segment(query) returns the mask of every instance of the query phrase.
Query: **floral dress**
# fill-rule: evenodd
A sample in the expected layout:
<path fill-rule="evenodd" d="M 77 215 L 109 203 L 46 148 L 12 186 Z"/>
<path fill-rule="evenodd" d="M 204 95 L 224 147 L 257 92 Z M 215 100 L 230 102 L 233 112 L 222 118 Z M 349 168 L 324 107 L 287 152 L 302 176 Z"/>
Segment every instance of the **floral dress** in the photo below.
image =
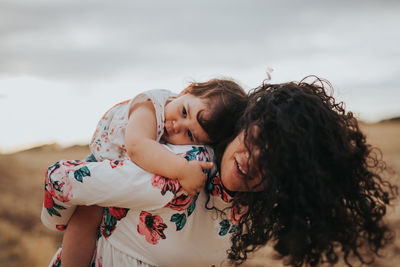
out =
<path fill-rule="evenodd" d="M 91 151 L 97 161 L 101 161 L 105 159 L 114 160 L 128 159 L 127 153 L 126 153 L 125 140 L 126 127 L 128 122 L 130 108 L 139 103 L 147 101 L 151 101 L 154 106 L 157 124 L 157 130 L 156 141 L 159 142 L 164 130 L 164 123 L 165 119 L 164 114 L 165 103 L 177 95 L 165 89 L 159 89 L 157 90 L 151 90 L 143 92 L 134 98 L 117 104 L 107 111 L 100 120 L 97 126 L 91 141 L 90 146 Z"/>
<path fill-rule="evenodd" d="M 46 175 L 44 203 L 41 216 L 43 224 L 52 229 L 64 230 L 76 205 L 97 205 L 105 207 L 95 254 L 92 261 L 93 266 L 220 266 L 226 262 L 227 250 L 230 246 L 230 236 L 236 229 L 243 214 L 247 211 L 246 207 L 234 209 L 230 206 L 232 199 L 224 190 L 218 175 L 208 175 L 206 189 L 194 196 L 188 195 L 182 188 L 177 180 L 172 180 L 146 172 L 129 160 L 115 161 L 105 160 L 101 162 L 60 161 L 49 167 Z M 167 149 L 189 160 L 211 161 L 209 152 L 202 146 L 183 146 L 165 145 Z M 49 266 L 60 266 L 61 248 L 53 258 Z M 206 204 L 223 212 L 206 208 Z"/>

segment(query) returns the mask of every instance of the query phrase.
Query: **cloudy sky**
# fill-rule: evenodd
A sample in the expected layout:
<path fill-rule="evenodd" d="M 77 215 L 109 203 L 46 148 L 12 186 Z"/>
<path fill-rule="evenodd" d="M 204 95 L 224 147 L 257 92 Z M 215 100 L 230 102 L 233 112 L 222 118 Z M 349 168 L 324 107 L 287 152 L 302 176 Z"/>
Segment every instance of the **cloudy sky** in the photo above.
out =
<path fill-rule="evenodd" d="M 307 75 L 314 74 L 330 80 L 334 87 L 334 95 L 363 120 L 372 122 L 400 115 L 400 0 L 337 0 L 333 1 L 303 0 L 248 0 L 204 0 L 200 1 L 172 0 L 115 1 L 93 0 L 78 1 L 68 0 L 0 0 L 0 122 L 1 126 L 0 152 L 10 152 L 33 145 L 56 142 L 66 145 L 77 143 L 87 143 L 100 116 L 116 102 L 132 97 L 141 91 L 154 88 L 164 88 L 178 92 L 192 81 L 204 81 L 213 77 L 232 77 L 247 89 L 258 86 L 266 76 L 266 70 L 273 67 L 272 82 L 281 82 L 300 79 Z"/>

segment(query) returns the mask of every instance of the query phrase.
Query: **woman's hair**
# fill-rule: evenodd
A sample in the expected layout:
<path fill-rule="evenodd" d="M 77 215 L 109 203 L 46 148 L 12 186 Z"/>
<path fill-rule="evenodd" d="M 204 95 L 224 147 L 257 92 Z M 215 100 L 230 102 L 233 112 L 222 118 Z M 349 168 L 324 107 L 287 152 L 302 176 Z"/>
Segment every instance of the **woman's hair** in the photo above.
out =
<path fill-rule="evenodd" d="M 241 127 L 245 132 L 245 143 L 251 156 L 251 147 L 258 147 L 260 154 L 252 168 L 258 168 L 263 177 L 262 184 L 264 188 L 262 192 L 236 192 L 233 205 L 248 205 L 249 212 L 242 218 L 240 226 L 232 236 L 232 245 L 229 251 L 229 259 L 236 264 L 241 264 L 247 259 L 248 253 L 271 241 L 275 250 L 288 266 L 313 266 L 326 262 L 330 264 L 336 263 L 341 256 L 349 267 L 354 260 L 367 264 L 372 263 L 380 250 L 393 239 L 393 234 L 382 220 L 386 212 L 386 206 L 391 203 L 397 194 L 397 188 L 382 178 L 386 166 L 382 160 L 380 151 L 366 143 L 366 138 L 359 128 L 357 121 L 351 112 L 346 112 L 342 102 L 337 103 L 333 97 L 327 94 L 325 87 L 331 88 L 329 82 L 314 77 L 315 81 L 309 83 L 305 81 L 279 84 L 264 84 L 250 92 L 248 105 L 240 122 Z"/>
<path fill-rule="evenodd" d="M 247 104 L 247 95 L 243 88 L 233 81 L 225 79 L 213 79 L 202 83 L 193 83 L 184 91 L 195 96 L 206 100 L 207 110 L 201 110 L 197 115 L 197 120 L 209 137 L 211 141 L 210 145 L 215 145 L 225 141 L 225 139 L 231 136 L 242 113 Z"/>

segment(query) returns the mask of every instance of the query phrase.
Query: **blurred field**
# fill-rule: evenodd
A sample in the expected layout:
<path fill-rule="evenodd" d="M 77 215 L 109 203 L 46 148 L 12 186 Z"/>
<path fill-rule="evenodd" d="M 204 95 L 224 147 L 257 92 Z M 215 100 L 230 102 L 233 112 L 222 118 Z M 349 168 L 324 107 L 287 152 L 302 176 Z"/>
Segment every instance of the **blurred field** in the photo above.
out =
<path fill-rule="evenodd" d="M 0 155 L 0 266 L 46 266 L 61 242 L 61 235 L 45 228 L 40 221 L 40 214 L 43 196 L 44 173 L 47 166 L 60 159 L 82 159 L 90 152 L 86 146 L 75 146 L 67 148 L 62 148 L 55 144 L 35 148 L 12 154 Z M 400 122 L 386 122 L 377 124 L 364 124 L 362 127 L 370 143 L 382 149 L 384 159 L 391 168 L 400 174 Z M 388 247 L 384 253 L 385 257 L 377 259 L 373 266 L 400 266 L 400 238 L 396 238 L 394 245 Z M 274 261 L 270 249 L 266 248 L 258 251 L 253 259 L 243 266 L 283 266 L 279 261 Z M 396 231 L 398 237 L 400 233 L 400 209 L 398 204 L 388 210 L 388 222 Z M 391 177 L 392 182 L 400 186 L 400 180 L 398 175 Z"/>

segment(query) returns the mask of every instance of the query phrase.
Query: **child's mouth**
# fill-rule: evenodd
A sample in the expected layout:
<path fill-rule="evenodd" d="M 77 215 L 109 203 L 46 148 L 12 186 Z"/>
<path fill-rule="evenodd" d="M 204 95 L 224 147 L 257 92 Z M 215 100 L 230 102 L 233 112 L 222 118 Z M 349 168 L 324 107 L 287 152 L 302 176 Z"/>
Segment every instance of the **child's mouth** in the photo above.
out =
<path fill-rule="evenodd" d="M 169 135 L 166 127 L 164 127 L 164 133 L 163 134 L 166 139 Z"/>

